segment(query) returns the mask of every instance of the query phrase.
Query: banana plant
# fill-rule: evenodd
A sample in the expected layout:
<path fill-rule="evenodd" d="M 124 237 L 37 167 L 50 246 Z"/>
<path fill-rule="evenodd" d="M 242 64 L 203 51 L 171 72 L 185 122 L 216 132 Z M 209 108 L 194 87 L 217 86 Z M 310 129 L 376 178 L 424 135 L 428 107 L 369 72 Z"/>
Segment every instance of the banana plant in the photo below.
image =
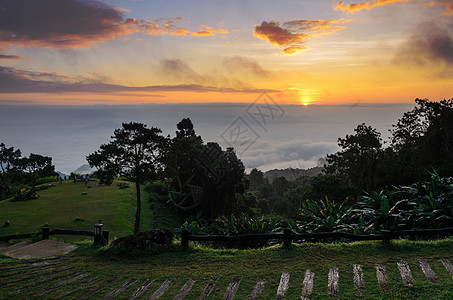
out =
<path fill-rule="evenodd" d="M 350 208 L 346 207 L 344 203 L 338 203 L 329 200 L 329 199 L 326 195 L 324 199 L 307 199 L 301 203 L 301 208 L 297 211 L 299 212 L 298 221 L 300 231 L 311 232 L 318 232 L 325 231 L 329 232 L 334 231 L 343 231 L 347 222 L 348 211 Z"/>

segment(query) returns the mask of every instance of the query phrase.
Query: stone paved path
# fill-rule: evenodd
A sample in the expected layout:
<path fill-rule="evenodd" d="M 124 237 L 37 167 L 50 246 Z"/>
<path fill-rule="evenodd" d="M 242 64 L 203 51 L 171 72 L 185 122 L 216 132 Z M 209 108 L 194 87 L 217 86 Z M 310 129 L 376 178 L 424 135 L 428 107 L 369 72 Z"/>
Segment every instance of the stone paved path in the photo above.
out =
<path fill-rule="evenodd" d="M 0 253 L 1 253 L 7 256 L 19 259 L 25 259 L 40 258 L 58 255 L 64 255 L 77 248 L 79 246 L 71 244 L 52 240 L 43 240 L 33 243 L 26 242 L 22 242 L 12 245 L 8 245 L 5 243 L 0 244 Z"/>
<path fill-rule="evenodd" d="M 173 279 L 169 278 L 161 282 L 155 281 L 151 278 L 147 279 L 141 279 L 101 276 L 80 271 L 73 267 L 62 257 L 51 257 L 42 259 L 34 259 L 10 262 L 0 263 L 0 295 L 8 300 L 8 295 L 39 299 L 57 299 L 63 297 L 70 299 L 84 299 L 90 297 L 90 299 L 137 299 L 146 292 L 152 296 L 148 299 L 158 299 L 163 296 L 176 300 L 185 298 L 186 294 L 190 291 L 195 281 L 189 278 L 183 285 L 177 287 L 178 293 L 170 295 L 167 290 L 175 284 Z M 275 294 L 275 299 L 285 299 L 289 286 L 298 286 L 301 292 L 300 299 L 310 299 L 313 292 L 313 286 L 316 280 L 325 280 L 310 270 L 305 270 L 304 282 L 291 282 L 291 274 L 285 271 L 281 272 L 279 284 Z M 389 280 L 385 268 L 397 268 L 401 276 L 401 281 L 405 286 L 412 287 L 418 285 L 414 279 L 409 265 L 406 261 L 401 260 L 393 264 L 376 264 L 376 281 L 383 290 L 388 290 L 392 284 Z M 339 287 L 344 280 L 338 268 L 329 268 L 328 275 L 328 284 L 325 288 L 330 298 L 335 299 L 341 298 Z M 363 266 L 355 264 L 351 266 L 354 285 L 350 287 L 355 289 L 359 295 L 366 297 L 366 283 L 363 276 Z M 223 299 L 233 299 L 240 288 L 242 277 L 235 275 L 225 287 Z M 428 281 L 433 284 L 439 284 L 439 280 L 427 260 L 419 260 L 419 265 L 412 268 L 420 268 Z M 197 299 L 201 300 L 207 298 L 217 284 L 219 278 L 213 278 L 203 283 L 204 289 Z M 248 293 L 251 299 L 260 299 L 260 294 L 268 281 L 262 278 L 256 280 L 256 285 Z M 448 272 L 453 276 L 453 265 L 447 258 L 439 260 Z M 10 286 L 14 286 L 15 290 L 9 290 L 7 294 L 2 293 L 1 289 Z M 47 296 L 57 289 L 61 291 L 58 295 Z M 154 290 L 149 290 L 152 283 L 154 283 Z"/>

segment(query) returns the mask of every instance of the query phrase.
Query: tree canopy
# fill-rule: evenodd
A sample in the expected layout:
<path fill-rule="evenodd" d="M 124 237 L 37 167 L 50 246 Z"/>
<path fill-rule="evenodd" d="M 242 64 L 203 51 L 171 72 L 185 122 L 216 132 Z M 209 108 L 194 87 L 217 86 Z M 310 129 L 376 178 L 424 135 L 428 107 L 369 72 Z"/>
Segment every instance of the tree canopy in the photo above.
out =
<path fill-rule="evenodd" d="M 374 189 L 376 186 L 376 175 L 378 160 L 382 152 L 382 140 L 378 131 L 370 126 L 363 124 L 357 126 L 353 135 L 348 135 L 344 138 L 338 138 L 338 144 L 341 149 L 339 152 L 327 156 L 327 163 L 325 170 L 327 174 L 336 174 L 343 178 L 344 182 L 350 185 L 366 189 Z"/>

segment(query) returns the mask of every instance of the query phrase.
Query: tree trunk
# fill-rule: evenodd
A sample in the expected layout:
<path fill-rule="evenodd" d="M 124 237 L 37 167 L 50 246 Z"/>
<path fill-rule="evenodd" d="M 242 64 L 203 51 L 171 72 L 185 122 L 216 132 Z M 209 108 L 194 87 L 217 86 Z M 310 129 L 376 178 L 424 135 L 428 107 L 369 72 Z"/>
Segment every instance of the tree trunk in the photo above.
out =
<path fill-rule="evenodd" d="M 136 195 L 137 199 L 136 206 L 136 211 L 134 227 L 134 234 L 138 233 L 140 228 L 140 224 L 141 208 L 141 201 L 140 184 L 138 178 L 135 183 L 136 187 Z"/>

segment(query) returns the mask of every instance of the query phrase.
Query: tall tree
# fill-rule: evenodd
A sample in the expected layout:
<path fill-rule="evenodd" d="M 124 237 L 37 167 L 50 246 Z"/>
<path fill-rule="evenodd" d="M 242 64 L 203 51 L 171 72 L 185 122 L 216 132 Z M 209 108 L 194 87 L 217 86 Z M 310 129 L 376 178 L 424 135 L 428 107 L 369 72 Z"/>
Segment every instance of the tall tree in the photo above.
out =
<path fill-rule="evenodd" d="M 124 177 L 128 180 L 135 182 L 136 190 L 136 210 L 134 226 L 134 233 L 139 232 L 140 227 L 141 201 L 140 184 L 147 180 L 156 178 L 164 170 L 163 158 L 167 142 L 166 138 L 161 135 L 161 130 L 154 127 L 148 128 L 145 124 L 133 122 L 128 123 L 123 123 L 121 128 L 115 130 L 110 143 L 101 145 L 99 150 L 87 156 L 87 160 L 91 167 L 95 167 L 102 171 L 117 174 Z"/>
<path fill-rule="evenodd" d="M 357 126 L 353 135 L 348 135 L 344 138 L 338 138 L 338 144 L 341 149 L 339 152 L 327 156 L 327 164 L 325 168 L 326 173 L 339 175 L 347 183 L 359 190 L 363 189 L 367 190 L 376 188 L 376 183 L 378 160 L 382 152 L 382 141 L 379 132 L 370 126 L 363 124 Z"/>
<path fill-rule="evenodd" d="M 202 138 L 198 135 L 196 135 L 192 121 L 188 118 L 183 118 L 177 125 L 176 136 L 171 141 L 169 149 L 167 153 L 166 160 L 167 169 L 166 170 L 166 175 L 171 178 L 179 177 L 180 180 L 184 181 L 191 177 L 199 164 L 198 158 L 200 157 L 203 144 Z"/>

